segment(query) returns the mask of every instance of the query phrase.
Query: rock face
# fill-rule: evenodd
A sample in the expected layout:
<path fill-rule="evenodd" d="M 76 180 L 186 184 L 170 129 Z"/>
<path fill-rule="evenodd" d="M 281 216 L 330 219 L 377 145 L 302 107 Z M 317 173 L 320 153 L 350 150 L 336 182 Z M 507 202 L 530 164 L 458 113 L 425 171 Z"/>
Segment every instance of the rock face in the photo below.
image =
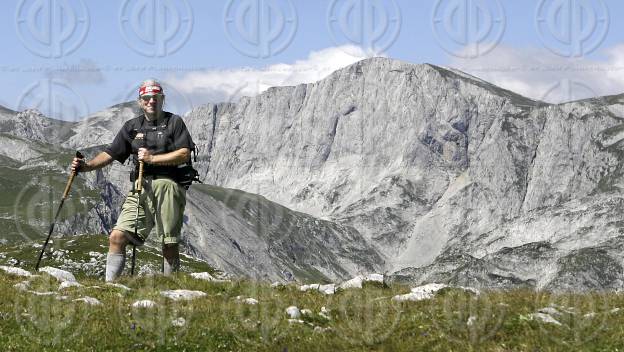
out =
<path fill-rule="evenodd" d="M 269 278 L 346 278 L 373 272 L 394 272 L 390 279 L 415 283 L 437 282 L 478 287 L 532 287 L 556 289 L 622 288 L 622 243 L 621 233 L 623 200 L 621 192 L 624 96 L 611 96 L 551 106 L 525 98 L 458 71 L 430 65 L 416 65 L 384 58 L 373 58 L 351 65 L 316 83 L 270 89 L 263 94 L 234 103 L 202 105 L 184 117 L 201 152 L 197 166 L 205 182 L 214 186 L 191 188 L 187 207 L 186 244 L 191 252 L 230 272 Z M 96 144 L 112 139 L 116 129 L 132 114 L 132 106 L 124 104 L 73 125 L 66 147 L 99 149 Z M 105 204 L 92 211 L 85 228 L 110 226 L 128 186 L 123 166 L 116 166 L 87 176 L 91 185 L 101 191 Z"/>

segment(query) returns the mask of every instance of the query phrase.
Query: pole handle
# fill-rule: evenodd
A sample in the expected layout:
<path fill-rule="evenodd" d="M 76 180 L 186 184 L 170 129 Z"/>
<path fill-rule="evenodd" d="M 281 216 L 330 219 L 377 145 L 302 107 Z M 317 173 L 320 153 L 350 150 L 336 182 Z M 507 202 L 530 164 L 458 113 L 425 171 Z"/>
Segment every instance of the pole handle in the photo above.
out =
<path fill-rule="evenodd" d="M 139 161 L 139 170 L 137 180 L 136 191 L 140 193 L 142 190 L 143 179 L 144 163 L 143 161 Z"/>
<path fill-rule="evenodd" d="M 62 199 L 66 199 L 67 198 L 71 188 L 71 186 L 75 177 L 77 173 L 78 172 L 73 171 L 70 175 L 63 193 Z M 85 157 L 78 151 L 76 151 L 76 158 L 82 159 Z"/>

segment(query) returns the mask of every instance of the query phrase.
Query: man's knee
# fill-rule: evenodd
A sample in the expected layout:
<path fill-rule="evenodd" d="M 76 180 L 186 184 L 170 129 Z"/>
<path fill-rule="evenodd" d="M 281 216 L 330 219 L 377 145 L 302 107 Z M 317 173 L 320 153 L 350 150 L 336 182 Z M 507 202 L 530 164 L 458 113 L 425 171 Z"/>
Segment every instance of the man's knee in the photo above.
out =
<path fill-rule="evenodd" d="M 177 258 L 179 255 L 179 245 L 176 243 L 172 243 L 170 244 L 163 244 L 162 248 L 164 257 L 170 259 Z"/>
<path fill-rule="evenodd" d="M 123 231 L 117 230 L 115 229 L 111 231 L 109 238 L 109 243 L 111 248 L 116 248 L 123 249 L 126 245 L 128 242 L 128 240 L 125 235 Z"/>

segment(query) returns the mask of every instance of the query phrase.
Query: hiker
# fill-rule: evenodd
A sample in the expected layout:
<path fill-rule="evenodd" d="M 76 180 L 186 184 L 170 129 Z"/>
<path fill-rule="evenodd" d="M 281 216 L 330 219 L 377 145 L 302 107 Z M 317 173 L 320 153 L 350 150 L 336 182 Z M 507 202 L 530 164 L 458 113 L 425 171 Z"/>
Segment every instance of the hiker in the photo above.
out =
<path fill-rule="evenodd" d="M 126 256 L 126 245 L 130 243 L 137 247 L 142 245 L 154 226 L 162 244 L 163 258 L 163 272 L 166 276 L 179 269 L 179 244 L 186 198 L 186 187 L 180 183 L 178 170 L 182 170 L 181 166 L 190 165 L 191 150 L 195 146 L 182 118 L 163 110 L 164 96 L 163 86 L 155 80 L 151 79 L 143 82 L 139 89 L 138 105 L 143 109 L 143 114 L 126 122 L 108 147 L 94 158 L 86 162 L 78 157 L 72 160 L 72 171 L 83 172 L 101 169 L 116 160 L 123 164 L 131 154 L 136 165 L 131 180 L 134 186 L 123 203 L 119 217 L 109 237 L 109 250 L 106 263 L 106 282 L 113 281 L 120 275 L 124 268 Z M 137 178 L 139 161 L 143 162 L 143 174 L 142 191 L 136 192 L 138 184 Z"/>

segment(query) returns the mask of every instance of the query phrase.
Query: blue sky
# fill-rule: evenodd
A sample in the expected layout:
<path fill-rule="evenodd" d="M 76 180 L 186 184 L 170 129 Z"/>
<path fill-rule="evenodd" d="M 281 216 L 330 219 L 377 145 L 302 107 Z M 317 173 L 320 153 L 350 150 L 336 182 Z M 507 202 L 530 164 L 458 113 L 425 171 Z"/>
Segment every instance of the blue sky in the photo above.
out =
<path fill-rule="evenodd" d="M 15 110 L 33 106 L 50 115 L 68 120 L 77 119 L 133 97 L 134 86 L 147 77 L 159 77 L 172 87 L 168 95 L 169 108 L 179 113 L 208 102 L 257 93 L 270 85 L 291 84 L 313 81 L 340 67 L 371 55 L 382 55 L 414 63 L 430 63 L 458 68 L 520 93 L 545 100 L 566 100 L 566 93 L 552 93 L 558 82 L 568 80 L 567 84 L 578 92 L 568 97 L 624 92 L 623 55 L 624 25 L 616 15 L 624 13 L 624 2 L 617 0 L 424 0 L 153 0 L 111 1 L 64 0 L 14 0 L 5 2 L 0 18 L 0 31 L 6 52 L 0 60 L 3 83 L 0 87 L 0 104 Z M 241 33 L 259 37 L 278 28 L 284 29 L 273 44 L 284 49 L 257 58 L 245 50 L 259 50 L 242 39 Z M 370 42 L 346 39 L 344 30 L 357 34 L 381 33 L 377 48 L 366 47 Z M 154 28 L 162 34 L 155 39 L 171 36 L 160 55 L 149 37 Z M 53 44 L 66 37 L 55 57 L 41 57 L 53 53 Z M 479 42 L 481 46 L 473 52 L 471 42 Z M 567 43 L 576 40 L 581 42 L 580 48 Z M 136 33 L 148 36 L 141 41 Z M 262 22 L 268 12 L 271 20 Z M 259 27 L 252 26 L 259 17 Z M 383 18 L 387 19 L 387 27 L 383 27 Z M 265 28 L 260 33 L 252 28 Z M 556 69 L 568 65 L 568 70 Z"/>

